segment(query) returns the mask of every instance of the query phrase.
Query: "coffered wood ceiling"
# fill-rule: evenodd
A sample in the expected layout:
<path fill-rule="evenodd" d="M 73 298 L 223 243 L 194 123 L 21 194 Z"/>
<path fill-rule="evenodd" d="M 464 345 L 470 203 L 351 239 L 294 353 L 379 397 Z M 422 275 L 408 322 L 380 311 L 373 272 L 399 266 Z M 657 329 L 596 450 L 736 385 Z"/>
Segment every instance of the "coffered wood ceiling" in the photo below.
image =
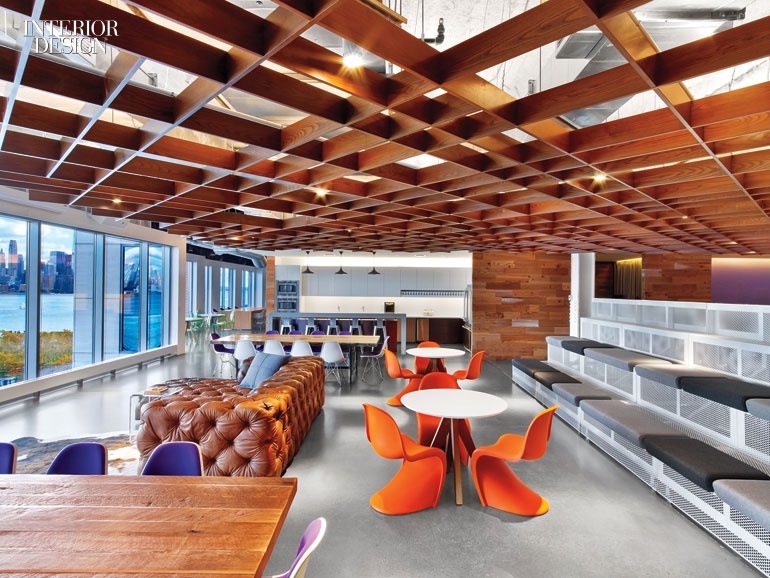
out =
<path fill-rule="evenodd" d="M 677 47 L 659 50 L 630 11 L 646 3 L 642 0 L 548 0 L 442 52 L 403 29 L 399 21 L 359 0 L 283 0 L 265 18 L 223 0 L 141 0 L 115 6 L 95 0 L 0 0 L 0 5 L 24 18 L 116 20 L 119 34 L 106 40 L 119 51 L 104 72 L 32 52 L 32 41 L 0 46 L 1 123 L 0 184 L 27 190 L 30 199 L 89 209 L 94 215 L 156 223 L 170 233 L 223 246 L 262 250 L 448 251 L 661 252 L 728 254 L 770 253 L 770 81 L 695 100 L 682 81 L 770 56 L 770 18 L 762 18 Z M 477 74 L 591 26 L 597 27 L 624 58 L 625 64 L 517 99 Z M 653 90 L 663 108 L 583 128 L 574 128 L 562 119 L 569 112 Z M 392 75 L 341 66 L 341 56 L 301 35 L 317 25 L 395 65 Z M 282 126 L 222 107 L 223 94 L 233 90 L 296 110 L 299 119 Z M 149 60 L 188 73 L 192 81 L 175 94 L 129 80 Z M 446 162 L 418 170 L 398 163 L 424 153 Z"/>

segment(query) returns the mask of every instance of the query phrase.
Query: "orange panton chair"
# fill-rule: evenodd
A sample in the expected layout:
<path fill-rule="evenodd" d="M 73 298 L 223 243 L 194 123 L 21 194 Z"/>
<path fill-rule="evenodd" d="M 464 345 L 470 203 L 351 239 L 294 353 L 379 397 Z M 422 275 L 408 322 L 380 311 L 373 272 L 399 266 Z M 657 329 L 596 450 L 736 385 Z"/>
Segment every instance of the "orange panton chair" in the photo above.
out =
<path fill-rule="evenodd" d="M 410 513 L 437 506 L 446 476 L 446 458 L 443 450 L 420 445 L 401 432 L 393 417 L 385 411 L 369 404 L 363 404 L 366 422 L 366 434 L 375 451 L 381 456 L 388 459 L 403 459 L 402 466 L 389 483 L 371 497 L 370 504 L 373 509 L 384 514 L 397 515 Z"/>
<path fill-rule="evenodd" d="M 477 448 L 472 454 L 471 465 L 474 483 L 482 504 L 488 506 L 522 516 L 537 516 L 545 513 L 550 509 L 547 501 L 524 484 L 509 467 L 506 462 L 516 462 L 522 460 L 536 460 L 542 458 L 546 451 L 551 431 L 553 416 L 558 406 L 554 406 L 540 412 L 531 422 L 525 435 L 504 434 L 492 445 Z"/>
<path fill-rule="evenodd" d="M 417 413 L 417 420 L 418 442 L 423 445 L 431 445 L 435 447 L 449 448 L 450 420 L 424 414 Z M 449 374 L 437 372 L 433 372 L 424 376 L 419 384 L 419 390 L 436 389 L 461 389 L 455 378 Z M 474 446 L 470 436 L 470 424 L 468 419 L 457 422 L 457 435 L 460 440 L 460 456 L 463 464 L 467 464 L 469 455 L 473 452 Z"/>
<path fill-rule="evenodd" d="M 408 379 L 408 382 L 401 392 L 387 400 L 387 404 L 393 406 L 402 406 L 401 397 L 407 393 L 417 390 L 423 375 L 401 367 L 397 357 L 391 350 L 384 349 L 385 359 L 385 364 L 386 370 L 389 376 L 396 379 L 401 378 Z"/>
<path fill-rule="evenodd" d="M 446 368 L 443 359 L 435 359 L 420 357 L 415 357 L 414 368 L 415 373 L 425 374 L 427 373 L 432 361 L 435 361 L 436 366 L 438 371 L 446 372 Z M 425 341 L 418 344 L 418 348 L 424 348 L 429 347 L 436 348 L 441 347 L 439 343 L 431 341 Z"/>
<path fill-rule="evenodd" d="M 473 355 L 466 370 L 458 370 L 452 373 L 453 377 L 458 380 L 474 380 L 478 378 L 481 371 L 483 359 L 486 351 L 482 350 Z"/>

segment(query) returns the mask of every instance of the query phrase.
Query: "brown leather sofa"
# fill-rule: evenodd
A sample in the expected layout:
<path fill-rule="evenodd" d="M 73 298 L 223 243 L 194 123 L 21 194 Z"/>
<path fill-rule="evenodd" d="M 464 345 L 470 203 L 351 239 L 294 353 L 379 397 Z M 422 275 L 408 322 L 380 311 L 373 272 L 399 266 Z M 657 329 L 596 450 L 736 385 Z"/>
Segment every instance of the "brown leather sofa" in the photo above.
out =
<path fill-rule="evenodd" d="M 177 393 L 151 401 L 142 407 L 140 427 L 137 434 L 137 446 L 141 454 L 140 469 L 154 448 L 162 442 L 180 440 L 194 441 L 200 445 L 206 475 L 237 476 L 281 476 L 292 461 L 317 415 L 321 412 L 325 399 L 325 376 L 323 359 L 316 357 L 298 357 L 292 359 L 259 387 L 253 390 L 239 388 L 237 380 L 213 378 L 183 378 L 165 382 L 169 388 L 181 388 Z"/>

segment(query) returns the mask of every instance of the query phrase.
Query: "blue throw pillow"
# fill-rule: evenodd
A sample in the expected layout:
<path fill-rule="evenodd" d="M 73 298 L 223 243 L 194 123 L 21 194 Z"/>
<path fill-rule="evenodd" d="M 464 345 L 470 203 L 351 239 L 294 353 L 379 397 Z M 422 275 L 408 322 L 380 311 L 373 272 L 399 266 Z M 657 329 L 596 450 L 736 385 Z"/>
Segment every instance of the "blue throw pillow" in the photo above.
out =
<path fill-rule="evenodd" d="M 239 387 L 252 389 L 257 387 L 264 381 L 270 377 L 281 367 L 289 361 L 290 357 L 281 355 L 270 354 L 262 352 L 257 352 L 252 361 L 250 366 Z"/>

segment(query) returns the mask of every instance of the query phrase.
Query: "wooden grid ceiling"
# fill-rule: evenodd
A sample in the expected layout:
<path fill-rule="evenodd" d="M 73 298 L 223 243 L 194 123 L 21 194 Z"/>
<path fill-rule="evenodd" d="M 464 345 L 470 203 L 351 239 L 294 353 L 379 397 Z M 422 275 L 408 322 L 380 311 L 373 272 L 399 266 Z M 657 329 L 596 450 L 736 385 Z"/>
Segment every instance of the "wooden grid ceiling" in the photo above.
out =
<path fill-rule="evenodd" d="M 443 51 L 409 33 L 398 19 L 364 0 L 278 0 L 270 13 L 262 16 L 224 0 L 141 0 L 124 3 L 87 0 L 0 0 L 0 5 L 20 19 L 116 21 L 118 35 L 107 38 L 113 56 L 101 69 L 34 52 L 30 38 L 0 46 L 2 105 L 0 184 L 28 191 L 29 199 L 88 209 L 95 215 L 144 222 L 200 242 L 252 250 L 373 251 L 506 251 L 770 254 L 770 81 L 696 100 L 683 82 L 770 56 L 770 18 L 763 17 L 671 49 L 659 50 L 632 11 L 645 4 L 645 0 L 548 0 Z M 598 29 L 624 59 L 619 66 L 517 99 L 480 76 L 481 72 L 591 27 Z M 655 94 L 662 104 L 654 110 L 577 129 L 565 120 L 570 112 L 645 93 Z M 324 29 L 393 65 L 391 73 L 343 67 L 340 54 L 309 39 L 308 31 Z M 283 126 L 225 106 L 227 94 L 282 106 L 300 118 Z M 134 80 L 149 62 L 185 73 L 191 81 L 175 94 Z M 413 169 L 401 163 L 424 153 L 441 163 Z"/>

